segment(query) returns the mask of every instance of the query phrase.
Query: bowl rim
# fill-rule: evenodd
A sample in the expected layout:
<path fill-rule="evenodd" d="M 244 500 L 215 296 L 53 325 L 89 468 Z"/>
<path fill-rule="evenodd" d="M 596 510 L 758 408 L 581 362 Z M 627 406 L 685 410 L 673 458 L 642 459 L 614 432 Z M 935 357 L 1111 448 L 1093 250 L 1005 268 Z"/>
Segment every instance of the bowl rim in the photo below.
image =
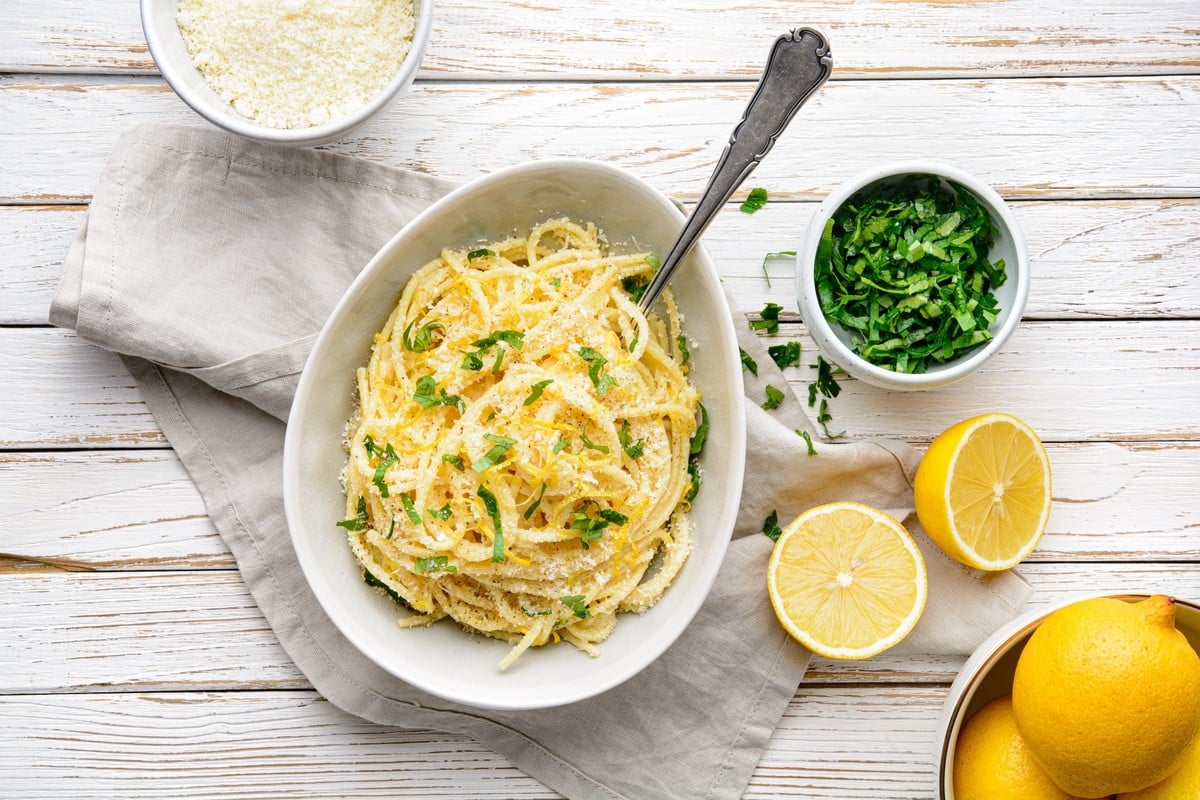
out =
<path fill-rule="evenodd" d="M 181 73 L 189 68 L 208 84 L 190 60 L 186 66 L 181 65 L 167 55 L 167 49 L 152 21 L 159 19 L 162 6 L 169 5 L 177 13 L 178 0 L 140 0 L 140 21 L 150 54 L 162 77 L 180 99 L 196 113 L 213 124 L 231 133 L 266 142 L 299 146 L 319 144 L 337 139 L 360 127 L 391 104 L 403 89 L 414 80 L 422 62 L 432 34 L 433 0 L 413 0 L 415 21 L 412 39 L 408 53 L 388 83 L 367 102 L 345 115 L 319 125 L 300 128 L 276 128 L 260 124 L 229 108 L 230 115 L 214 113 L 212 102 L 181 79 Z"/>
<path fill-rule="evenodd" d="M 796 264 L 796 284 L 797 304 L 809 329 L 821 350 L 842 367 L 851 364 L 862 380 L 884 388 L 901 389 L 924 389 L 940 387 L 964 378 L 1001 349 L 1021 321 L 1029 294 L 1029 260 L 1024 236 L 1010 208 L 994 189 L 970 173 L 949 164 L 933 160 L 906 160 L 863 171 L 843 183 L 823 200 L 814 213 L 805 234 L 804 246 Z M 924 373 L 899 373 L 874 364 L 856 354 L 839 339 L 820 307 L 814 282 L 816 253 L 826 221 L 854 194 L 872 183 L 905 174 L 932 174 L 962 185 L 979 199 L 996 222 L 1006 229 L 1016 252 L 1015 265 L 1006 265 L 1008 277 L 1015 285 L 1014 300 L 989 342 L 960 361 L 935 367 Z"/>
<path fill-rule="evenodd" d="M 307 417 L 300 400 L 317 389 L 311 364 L 322 355 L 327 340 L 334 336 L 334 322 L 345 316 L 361 286 L 376 279 L 381 266 L 413 230 L 472 192 L 529 172 L 583 170 L 604 173 L 637 186 L 683 225 L 685 216 L 666 194 L 627 170 L 608 163 L 579 158 L 552 158 L 523 162 L 505 167 L 466 183 L 436 201 L 396 232 L 372 257 L 341 296 L 320 330 L 300 376 L 286 428 L 281 470 L 285 519 L 301 571 L 319 604 L 341 634 L 362 654 L 386 672 L 410 685 L 434 695 L 469 706 L 501 710 L 533 710 L 577 703 L 620 685 L 656 661 L 689 627 L 710 593 L 723 564 L 733 535 L 739 502 L 724 503 L 712 527 L 722 534 L 713 538 L 713 565 L 696 586 L 696 601 L 676 616 L 666 634 L 644 642 L 644 655 L 619 670 L 605 670 L 587 684 L 585 691 L 556 695 L 544 690 L 536 700 L 525 701 L 490 697 L 483 699 L 462 691 L 451 691 L 398 671 L 394 664 L 376 655 L 379 648 L 339 622 L 343 614 L 332 607 L 311 577 L 320 568 L 296 541 L 302 515 L 298 495 L 302 493 L 296 474 L 302 429 Z M 733 464 L 723 492 L 729 497 L 740 498 L 744 476 L 746 440 L 744 392 L 738 387 L 730 390 L 730 415 L 729 446 Z M 732 315 L 722 314 L 714 321 L 727 350 L 722 374 L 741 378 Z M 714 292 L 721 293 L 719 271 L 701 243 L 693 249 L 694 267 L 707 271 Z"/>
<path fill-rule="evenodd" d="M 1139 602 L 1157 594 L 1165 594 L 1177 605 L 1182 605 L 1200 613 L 1200 602 L 1179 598 L 1168 592 L 1085 592 L 1072 595 L 1044 609 L 1028 612 L 1002 626 L 980 644 L 963 665 L 951 686 L 938 717 L 937 767 L 939 800 L 949 800 L 952 796 L 951 749 L 965 720 L 963 716 L 984 677 L 998 661 L 1010 652 L 1018 640 L 1032 634 L 1050 614 L 1076 603 L 1092 599 L 1109 598 Z"/>

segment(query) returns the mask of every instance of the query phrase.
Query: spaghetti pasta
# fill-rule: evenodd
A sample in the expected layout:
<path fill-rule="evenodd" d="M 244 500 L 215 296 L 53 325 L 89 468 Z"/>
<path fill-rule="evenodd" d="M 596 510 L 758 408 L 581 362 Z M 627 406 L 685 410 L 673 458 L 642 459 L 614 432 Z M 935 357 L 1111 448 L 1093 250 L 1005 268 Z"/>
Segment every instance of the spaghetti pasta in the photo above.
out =
<path fill-rule="evenodd" d="M 664 293 L 665 319 L 641 313 L 635 301 L 658 262 L 652 254 L 609 255 L 596 226 L 559 219 L 542 223 L 528 234 L 469 251 L 447 250 L 413 274 L 388 322 L 375 337 L 368 365 L 357 371 L 358 407 L 348 426 L 345 487 L 348 542 L 367 579 L 413 610 L 398 621 L 402 627 L 425 625 L 449 616 L 470 630 L 509 641 L 514 647 L 498 665 L 503 670 L 528 648 L 563 639 L 593 656 L 614 628 L 618 611 L 644 611 L 657 601 L 682 567 L 691 546 L 687 509 L 699 482 L 695 458 L 708 423 L 698 424 L 700 395 L 687 379 L 689 354 L 673 297 Z"/>

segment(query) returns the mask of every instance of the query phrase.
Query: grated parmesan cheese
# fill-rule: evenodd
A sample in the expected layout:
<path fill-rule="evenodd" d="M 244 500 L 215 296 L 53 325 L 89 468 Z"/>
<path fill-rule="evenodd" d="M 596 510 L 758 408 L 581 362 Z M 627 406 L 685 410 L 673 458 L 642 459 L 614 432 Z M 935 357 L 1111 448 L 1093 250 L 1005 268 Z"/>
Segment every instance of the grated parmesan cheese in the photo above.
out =
<path fill-rule="evenodd" d="M 320 125 L 343 116 L 368 102 L 390 82 L 410 50 L 415 24 L 412 0 L 179 0 L 176 21 L 192 61 L 213 91 L 245 117 L 274 128 L 299 128 Z"/>

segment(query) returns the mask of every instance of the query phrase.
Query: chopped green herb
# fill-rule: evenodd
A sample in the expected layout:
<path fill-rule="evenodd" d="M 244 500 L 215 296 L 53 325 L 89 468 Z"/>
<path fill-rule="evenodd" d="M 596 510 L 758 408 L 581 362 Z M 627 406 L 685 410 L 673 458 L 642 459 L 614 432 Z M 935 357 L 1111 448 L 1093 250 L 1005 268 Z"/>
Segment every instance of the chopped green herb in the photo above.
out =
<path fill-rule="evenodd" d="M 445 521 L 449 519 L 453 513 L 449 503 L 446 503 L 444 506 L 438 509 L 427 509 L 427 513 L 433 517 Z"/>
<path fill-rule="evenodd" d="M 477 494 L 482 500 L 493 524 L 493 549 L 492 562 L 501 562 L 505 560 L 504 546 L 500 514 L 496 498 L 482 483 L 477 489 Z"/>
<path fill-rule="evenodd" d="M 759 210 L 767 204 L 768 200 L 768 195 L 766 189 L 761 187 L 756 187 L 751 190 L 746 198 L 740 206 L 740 210 L 746 213 L 751 214 Z"/>
<path fill-rule="evenodd" d="M 616 525 L 624 525 L 628 520 L 627 516 L 616 511 L 613 509 L 599 509 L 598 516 L 603 520 Z"/>
<path fill-rule="evenodd" d="M 383 590 L 396 604 L 405 607 L 409 606 L 408 602 L 400 595 L 388 585 L 381 580 L 372 573 L 364 568 L 362 572 L 363 581 L 369 586 Z"/>
<path fill-rule="evenodd" d="M 679 354 L 680 360 L 679 362 L 681 366 L 689 364 L 690 358 L 690 353 L 684 336 L 681 334 L 676 337 L 677 350 Z"/>
<path fill-rule="evenodd" d="M 639 341 L 639 337 L 634 336 L 630 343 L 629 342 L 628 350 L 631 354 L 634 352 Z"/>
<path fill-rule="evenodd" d="M 689 451 L 691 455 L 699 455 L 703 449 L 708 433 L 710 425 L 707 411 L 704 405 L 700 403 L 701 420 L 690 442 Z"/>
<path fill-rule="evenodd" d="M 364 435 L 363 446 L 369 458 L 376 456 L 376 446 L 371 434 Z"/>
<path fill-rule="evenodd" d="M 358 531 L 367 529 L 369 526 L 369 517 L 366 502 L 364 497 L 359 497 L 357 505 L 357 513 L 356 517 L 337 522 L 338 526 L 350 531 Z"/>
<path fill-rule="evenodd" d="M 483 361 L 478 352 L 471 352 L 463 351 L 464 357 L 459 369 L 478 371 L 483 368 Z"/>
<path fill-rule="evenodd" d="M 534 383 L 531 387 L 530 393 L 523 403 L 524 406 L 528 406 L 534 403 L 543 393 L 546 387 L 553 383 L 554 379 L 547 379 Z"/>
<path fill-rule="evenodd" d="M 698 493 L 701 483 L 701 477 L 698 460 L 693 459 L 688 462 L 687 470 L 690 478 L 689 487 L 683 498 L 689 503 L 694 500 Z"/>
<path fill-rule="evenodd" d="M 441 322 L 433 321 L 426 323 L 420 327 L 415 335 L 410 340 L 409 333 L 416 321 L 408 323 L 402 334 L 402 343 L 405 349 L 414 352 L 423 352 L 428 350 L 434 345 L 433 336 L 435 332 L 445 330 Z"/>
<path fill-rule="evenodd" d="M 420 513 L 416 511 L 413 501 L 407 492 L 401 495 L 402 503 L 406 513 L 410 520 L 415 525 L 419 525 L 423 522 Z"/>
<path fill-rule="evenodd" d="M 533 514 L 540 505 L 544 496 L 547 486 L 546 482 L 543 481 L 538 495 L 534 502 L 527 508 L 522 517 L 526 520 L 530 519 Z"/>
<path fill-rule="evenodd" d="M 987 259 L 998 231 L 985 210 L 969 192 L 952 182 L 947 186 L 936 176 L 918 175 L 891 184 L 862 191 L 845 202 L 825 225 L 814 264 L 816 285 L 822 311 L 828 319 L 851 332 L 854 351 L 870 362 L 897 372 L 922 373 L 932 364 L 948 361 L 992 339 L 988 329 L 1000 313 L 994 291 L 1006 281 L 1005 262 Z"/>
<path fill-rule="evenodd" d="M 638 439 L 635 443 L 630 432 L 630 425 L 627 419 L 623 419 L 620 429 L 618 431 L 618 439 L 624 451 L 630 458 L 635 460 L 640 458 L 643 454 L 644 450 L 644 439 Z"/>
<path fill-rule="evenodd" d="M 808 387 L 808 406 L 811 407 L 815 406 L 817 395 L 817 382 L 811 382 Z"/>
<path fill-rule="evenodd" d="M 689 476 L 689 487 L 683 498 L 690 503 L 697 495 L 702 481 L 699 464 L 699 458 L 705 444 L 709 430 L 709 417 L 705 406 L 700 404 L 701 419 L 690 441 L 689 448 L 689 457 L 687 469 Z"/>
<path fill-rule="evenodd" d="M 583 595 L 572 595 L 559 598 L 560 603 L 572 610 L 575 616 L 581 619 L 587 619 L 591 616 Z"/>
<path fill-rule="evenodd" d="M 522 349 L 523 345 L 524 333 L 519 331 L 506 329 L 494 331 L 485 338 L 472 342 L 471 346 L 478 348 L 483 352 L 485 352 L 498 343 L 503 342 L 516 349 Z"/>
<path fill-rule="evenodd" d="M 821 399 L 817 421 L 822 427 L 825 437 L 830 438 L 838 438 L 844 435 L 844 431 L 834 434 L 829 432 L 828 425 L 833 419 L 832 415 L 828 410 L 828 402 L 825 398 Z"/>
<path fill-rule="evenodd" d="M 418 379 L 415 385 L 414 400 L 426 409 L 441 405 L 441 401 L 436 394 L 436 382 L 432 375 L 427 375 Z"/>
<path fill-rule="evenodd" d="M 472 468 L 475 472 L 482 473 L 501 459 L 508 450 L 516 444 L 516 440 L 507 437 L 491 434 L 484 434 L 484 438 L 494 443 L 492 447 L 481 457 L 472 463 Z"/>
<path fill-rule="evenodd" d="M 561 279 L 557 278 L 549 280 L 549 284 L 555 288 L 560 288 L 561 284 Z"/>
<path fill-rule="evenodd" d="M 396 522 L 395 517 L 392 517 L 390 521 L 389 529 L 386 535 L 386 539 L 392 539 L 395 530 L 395 526 Z"/>
<path fill-rule="evenodd" d="M 552 449 L 552 453 L 556 454 L 569 447 L 570 443 L 568 439 L 564 438 L 559 441 Z"/>
<path fill-rule="evenodd" d="M 398 457 L 389 443 L 384 450 L 384 455 L 380 463 L 376 468 L 373 478 L 373 482 L 378 489 L 381 497 L 385 498 L 389 497 L 389 488 L 386 483 L 386 472 L 398 461 Z"/>
<path fill-rule="evenodd" d="M 505 351 L 502 349 L 497 349 L 493 365 L 491 369 L 491 374 L 497 377 L 500 373 L 500 369 Z"/>
<path fill-rule="evenodd" d="M 784 392 L 769 383 L 765 388 L 767 399 L 762 404 L 762 408 L 769 410 L 773 410 L 778 408 L 784 398 Z"/>
<path fill-rule="evenodd" d="M 465 471 L 465 463 L 461 456 L 454 454 L 442 454 L 442 462 L 450 464 L 459 471 Z"/>
<path fill-rule="evenodd" d="M 632 300 L 636 303 L 640 301 L 649 284 L 649 279 L 643 276 L 629 276 L 622 279 L 622 287 L 626 292 L 630 294 Z"/>
<path fill-rule="evenodd" d="M 834 376 L 839 371 L 823 358 L 819 354 L 816 365 L 812 366 L 817 370 L 817 378 L 815 384 L 820 393 L 826 397 L 831 398 L 835 398 L 840 394 L 841 388 Z"/>
<path fill-rule="evenodd" d="M 414 572 L 418 574 L 423 574 L 433 572 L 457 573 L 457 567 L 449 563 L 448 555 L 431 557 L 417 559 L 414 564 Z"/>
<path fill-rule="evenodd" d="M 779 323 L 778 316 L 783 307 L 773 302 L 768 302 L 760 312 L 760 319 L 752 321 L 749 324 L 751 329 L 757 331 L 764 331 L 768 334 L 774 334 L 778 332 L 779 328 Z"/>
<path fill-rule="evenodd" d="M 581 509 L 571 512 L 571 528 L 580 531 L 581 543 L 584 549 L 590 549 L 590 544 L 600 538 L 604 529 L 610 524 L 622 525 L 627 522 L 627 517 L 613 509 L 600 508 L 598 503 L 589 499 Z M 592 516 L 587 512 L 594 504 L 598 510 L 596 516 Z"/>
<path fill-rule="evenodd" d="M 532 612 L 527 609 L 523 605 L 519 607 L 526 616 L 531 617 L 536 617 L 549 615 L 553 613 L 553 610 L 549 609 L 536 612 Z"/>
<path fill-rule="evenodd" d="M 492 250 L 485 248 L 481 248 L 468 252 L 467 257 L 469 262 L 485 256 L 496 256 L 497 254 Z"/>
<path fill-rule="evenodd" d="M 779 538 L 783 531 L 778 524 L 777 510 L 773 510 L 770 514 L 764 521 L 761 532 L 773 541 L 778 541 Z"/>
<path fill-rule="evenodd" d="M 655 270 L 661 269 L 661 261 L 657 255 L 653 253 L 648 253 L 644 259 L 645 262 Z"/>
<path fill-rule="evenodd" d="M 743 369 L 750 372 L 757 377 L 757 363 L 749 354 L 739 347 L 740 356 Z"/>
<path fill-rule="evenodd" d="M 595 450 L 605 455 L 609 454 L 610 450 L 607 446 L 593 443 L 586 435 L 586 425 L 585 428 L 581 430 L 581 439 L 582 443 L 585 448 Z"/>
<path fill-rule="evenodd" d="M 465 411 L 465 404 L 460 396 L 448 394 L 444 388 L 439 390 L 442 405 L 452 407 L 456 409 L 462 415 Z"/>
<path fill-rule="evenodd" d="M 609 375 L 600 375 L 601 371 L 607 363 L 607 359 L 596 350 L 588 346 L 582 346 L 577 354 L 589 365 L 589 376 L 599 396 L 603 397 L 612 386 L 618 385 L 617 381 Z"/>
<path fill-rule="evenodd" d="M 782 345 L 774 345 L 768 347 L 768 353 L 778 366 L 782 369 L 791 366 L 799 366 L 802 348 L 800 342 L 792 340 Z"/>
<path fill-rule="evenodd" d="M 796 429 L 795 432 L 805 440 L 807 447 L 807 454 L 810 456 L 817 455 L 817 451 L 814 444 L 811 436 L 806 430 Z"/>
<path fill-rule="evenodd" d="M 769 289 L 771 286 L 770 278 L 767 269 L 767 262 L 774 259 L 789 257 L 796 257 L 797 251 L 776 251 L 766 253 L 762 261 L 762 270 Z"/>

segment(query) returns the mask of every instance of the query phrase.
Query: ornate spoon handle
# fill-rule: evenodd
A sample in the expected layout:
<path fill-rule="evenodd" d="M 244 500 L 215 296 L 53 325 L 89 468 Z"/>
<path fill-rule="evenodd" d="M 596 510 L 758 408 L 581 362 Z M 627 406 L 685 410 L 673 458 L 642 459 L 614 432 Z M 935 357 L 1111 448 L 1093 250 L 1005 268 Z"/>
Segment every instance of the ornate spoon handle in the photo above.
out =
<path fill-rule="evenodd" d="M 757 88 L 718 163 L 699 201 L 688 218 L 678 238 L 640 300 L 639 306 L 646 311 L 653 305 L 676 269 L 717 213 L 768 152 L 801 106 L 828 78 L 832 69 L 832 59 L 828 43 L 822 34 L 809 28 L 799 28 L 776 40 Z"/>

